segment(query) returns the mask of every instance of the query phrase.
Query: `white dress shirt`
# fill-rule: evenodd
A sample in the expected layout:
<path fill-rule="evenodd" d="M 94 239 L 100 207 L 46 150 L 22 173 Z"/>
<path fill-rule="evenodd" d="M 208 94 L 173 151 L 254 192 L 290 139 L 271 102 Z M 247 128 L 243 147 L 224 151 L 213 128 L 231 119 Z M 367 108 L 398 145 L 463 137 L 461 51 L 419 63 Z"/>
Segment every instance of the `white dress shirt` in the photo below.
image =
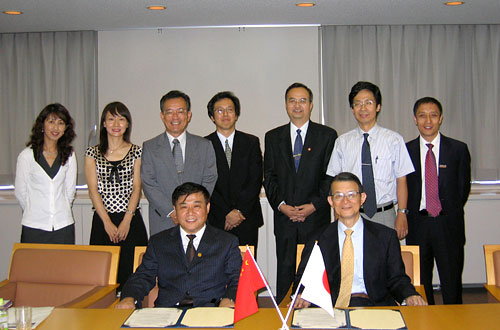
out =
<path fill-rule="evenodd" d="M 300 128 L 296 126 L 291 122 L 290 123 L 290 133 L 291 139 L 292 152 L 293 154 L 294 143 L 295 145 L 295 140 L 297 136 L 297 129 L 299 129 L 301 130 L 301 134 L 303 145 L 305 144 L 305 140 L 309 124 L 310 121 L 309 120 L 301 127 Z"/>
<path fill-rule="evenodd" d="M 176 138 L 171 135 L 167 132 L 165 132 L 169 141 L 170 146 L 170 150 L 173 151 L 174 144 L 173 141 L 174 139 L 178 139 L 179 140 L 182 152 L 183 162 L 185 162 L 186 141 L 186 131 L 183 132 L 183 133 Z"/>
<path fill-rule="evenodd" d="M 34 158 L 33 151 L 29 146 L 23 150 L 19 155 L 17 159 L 15 186 L 15 195 L 19 202 L 23 210 L 22 225 L 32 228 L 48 231 L 58 230 L 74 223 L 71 206 L 74 199 L 76 188 L 77 165 L 74 151 L 69 157 L 66 164 L 62 165 L 55 177 L 52 180 Z"/>
<path fill-rule="evenodd" d="M 391 202 L 396 202 L 397 198 L 396 179 L 405 176 L 410 173 L 414 172 L 414 167 L 402 136 L 398 133 L 382 127 L 376 124 L 368 133 L 368 140 L 370 147 L 373 171 L 377 201 L 377 205 L 381 205 Z M 364 131 L 358 127 L 337 138 L 327 169 L 327 175 L 334 176 L 341 172 L 350 172 L 356 175 L 362 182 L 361 159 L 361 151 L 364 140 Z"/>
<path fill-rule="evenodd" d="M 218 137 L 221 142 L 224 151 L 225 149 L 225 141 L 228 140 L 228 143 L 231 150 L 233 149 L 233 143 L 234 139 L 235 131 L 232 132 L 230 136 L 226 138 L 226 137 L 217 131 L 217 133 Z"/>
<path fill-rule="evenodd" d="M 360 216 L 358 220 L 352 228 L 353 232 L 351 235 L 351 239 L 353 244 L 354 254 L 354 274 L 351 293 L 367 293 L 364 281 L 363 253 L 364 225 L 363 220 Z M 338 221 L 338 237 L 340 258 L 342 258 L 343 247 L 344 243 L 346 237 L 345 230 L 348 229 L 341 221 Z"/>
<path fill-rule="evenodd" d="M 197 250 L 203 235 L 206 228 L 205 224 L 196 234 L 195 232 L 196 237 L 193 240 L 193 245 L 196 250 Z M 188 237 L 187 238 L 188 233 L 180 226 L 179 226 L 181 238 L 183 246 L 184 252 L 186 252 L 189 241 L 190 241 Z"/>
<path fill-rule="evenodd" d="M 419 211 L 420 210 L 426 209 L 426 201 L 425 178 L 425 161 L 427 152 L 429 148 L 427 146 L 428 142 L 420 136 L 419 141 L 420 139 L 420 151 L 421 171 L 422 191 L 420 205 Z M 438 172 L 437 174 L 439 175 L 439 162 L 440 140 L 440 132 L 438 134 L 431 143 L 433 146 L 432 150 L 434 154 L 436 161 L 436 168 Z"/>

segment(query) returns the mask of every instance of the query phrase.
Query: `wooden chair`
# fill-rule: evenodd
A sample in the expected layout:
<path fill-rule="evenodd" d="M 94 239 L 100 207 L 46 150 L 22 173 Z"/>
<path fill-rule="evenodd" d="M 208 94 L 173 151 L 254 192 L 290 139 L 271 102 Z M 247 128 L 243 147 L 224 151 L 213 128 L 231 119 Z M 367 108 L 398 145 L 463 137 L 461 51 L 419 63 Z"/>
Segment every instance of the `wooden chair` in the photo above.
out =
<path fill-rule="evenodd" d="M 143 300 L 142 305 L 143 308 L 150 307 L 154 307 L 154 303 L 158 296 L 158 291 L 159 289 L 157 284 Z M 136 246 L 134 256 L 134 267 L 133 265 L 134 272 L 141 263 L 144 254 L 146 250 L 146 246 Z M 240 252 L 243 259 L 246 250 L 246 245 L 244 246 L 239 246 Z M 254 246 L 249 246 L 251 252 L 254 254 Z"/>
<path fill-rule="evenodd" d="M 293 288 L 293 282 L 292 284 L 287 292 L 284 299 L 280 302 L 279 307 L 281 307 L 286 308 L 289 303 L 291 303 L 291 295 L 293 294 L 292 290 Z M 301 257 L 305 244 L 297 244 L 296 253 L 296 272 L 297 270 L 301 260 Z"/>
<path fill-rule="evenodd" d="M 401 252 L 403 261 L 405 266 L 405 270 L 406 274 L 410 277 L 411 281 L 415 288 L 418 293 L 422 296 L 425 301 L 427 300 L 424 287 L 421 283 L 420 278 L 420 260 L 419 245 L 405 245 L 401 247 Z"/>
<path fill-rule="evenodd" d="M 491 295 L 500 303 L 500 245 L 483 245 L 485 261 L 487 283 L 483 285 Z"/>
<path fill-rule="evenodd" d="M 0 296 L 13 301 L 15 306 L 29 305 L 34 307 L 43 306 L 49 306 L 79 308 L 106 308 L 116 300 L 117 275 L 120 247 L 110 246 L 84 245 L 40 244 L 15 243 L 12 253 L 8 279 L 0 282 Z"/>

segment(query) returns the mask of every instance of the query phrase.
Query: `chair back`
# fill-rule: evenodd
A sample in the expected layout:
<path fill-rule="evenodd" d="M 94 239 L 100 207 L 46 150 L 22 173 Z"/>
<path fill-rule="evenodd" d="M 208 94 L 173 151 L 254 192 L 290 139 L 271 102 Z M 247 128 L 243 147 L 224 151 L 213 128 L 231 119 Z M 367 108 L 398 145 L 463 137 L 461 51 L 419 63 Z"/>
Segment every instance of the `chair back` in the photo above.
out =
<path fill-rule="evenodd" d="M 485 262 L 487 282 L 488 285 L 494 285 L 500 288 L 500 245 L 483 245 L 484 250 Z"/>
<path fill-rule="evenodd" d="M 8 279 L 11 285 L 15 286 L 14 306 L 24 305 L 35 306 L 62 306 L 70 303 L 74 300 L 83 296 L 91 294 L 95 291 L 112 284 L 116 284 L 116 278 L 120 247 L 106 246 L 87 246 L 52 244 L 37 244 L 15 243 L 13 249 Z"/>
<path fill-rule="evenodd" d="M 403 261 L 405 266 L 405 270 L 406 274 L 410 277 L 411 283 L 415 286 L 420 286 L 420 266 L 419 245 L 405 245 L 401 247 L 401 252 Z"/>
<path fill-rule="evenodd" d="M 296 271 L 298 270 L 298 266 L 299 266 L 301 260 L 301 256 L 304 248 L 305 246 L 305 244 L 297 244 L 296 253 Z"/>

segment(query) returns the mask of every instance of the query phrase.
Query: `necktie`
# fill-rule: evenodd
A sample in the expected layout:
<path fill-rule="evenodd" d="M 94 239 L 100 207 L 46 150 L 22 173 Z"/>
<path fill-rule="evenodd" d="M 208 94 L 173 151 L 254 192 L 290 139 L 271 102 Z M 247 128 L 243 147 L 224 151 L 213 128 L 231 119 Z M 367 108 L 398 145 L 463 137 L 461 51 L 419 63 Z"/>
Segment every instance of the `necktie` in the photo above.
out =
<path fill-rule="evenodd" d="M 425 160 L 425 179 L 426 201 L 426 208 L 429 214 L 435 217 L 439 214 L 442 209 L 439 197 L 438 183 L 438 179 L 435 156 L 432 150 L 433 146 L 431 143 L 427 144 L 428 149 Z"/>
<path fill-rule="evenodd" d="M 189 238 L 189 242 L 187 246 L 186 253 L 189 265 L 192 262 L 195 256 L 196 251 L 194 247 L 193 241 L 196 236 L 197 235 L 190 234 L 189 235 L 185 235 Z"/>
<path fill-rule="evenodd" d="M 228 139 L 226 139 L 225 142 L 225 155 L 228 163 L 229 169 L 231 166 L 231 159 L 232 153 L 231 149 L 229 145 Z"/>
<path fill-rule="evenodd" d="M 341 283 L 338 296 L 335 305 L 336 308 L 345 308 L 349 306 L 351 296 L 353 279 L 354 273 L 354 251 L 351 237 L 353 232 L 353 229 L 347 229 L 343 232 L 345 232 L 346 236 L 344 241 L 342 254 L 341 267 Z"/>
<path fill-rule="evenodd" d="M 294 144 L 293 155 L 296 172 L 297 172 L 299 167 L 301 155 L 302 155 L 303 143 L 301 135 L 301 130 L 299 129 L 297 129 L 297 135 Z"/>
<path fill-rule="evenodd" d="M 179 140 L 178 139 L 174 139 L 173 142 L 174 146 L 172 151 L 174 160 L 178 174 L 182 173 L 183 171 L 183 162 L 182 151 Z"/>
<path fill-rule="evenodd" d="M 367 196 L 366 200 L 363 206 L 363 210 L 366 215 L 371 218 L 375 214 L 377 209 L 375 187 L 371 154 L 370 147 L 368 140 L 369 133 L 364 133 L 364 141 L 362 147 L 361 164 L 362 162 L 362 184 Z"/>

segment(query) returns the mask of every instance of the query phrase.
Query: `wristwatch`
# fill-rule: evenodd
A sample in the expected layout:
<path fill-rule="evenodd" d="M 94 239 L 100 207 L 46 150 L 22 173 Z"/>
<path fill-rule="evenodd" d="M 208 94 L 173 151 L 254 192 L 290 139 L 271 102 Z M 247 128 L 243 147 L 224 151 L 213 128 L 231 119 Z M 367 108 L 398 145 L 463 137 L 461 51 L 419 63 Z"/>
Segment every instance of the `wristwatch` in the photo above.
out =
<path fill-rule="evenodd" d="M 409 212 L 410 211 L 406 208 L 398 208 L 398 212 L 400 212 L 407 215 Z"/>

